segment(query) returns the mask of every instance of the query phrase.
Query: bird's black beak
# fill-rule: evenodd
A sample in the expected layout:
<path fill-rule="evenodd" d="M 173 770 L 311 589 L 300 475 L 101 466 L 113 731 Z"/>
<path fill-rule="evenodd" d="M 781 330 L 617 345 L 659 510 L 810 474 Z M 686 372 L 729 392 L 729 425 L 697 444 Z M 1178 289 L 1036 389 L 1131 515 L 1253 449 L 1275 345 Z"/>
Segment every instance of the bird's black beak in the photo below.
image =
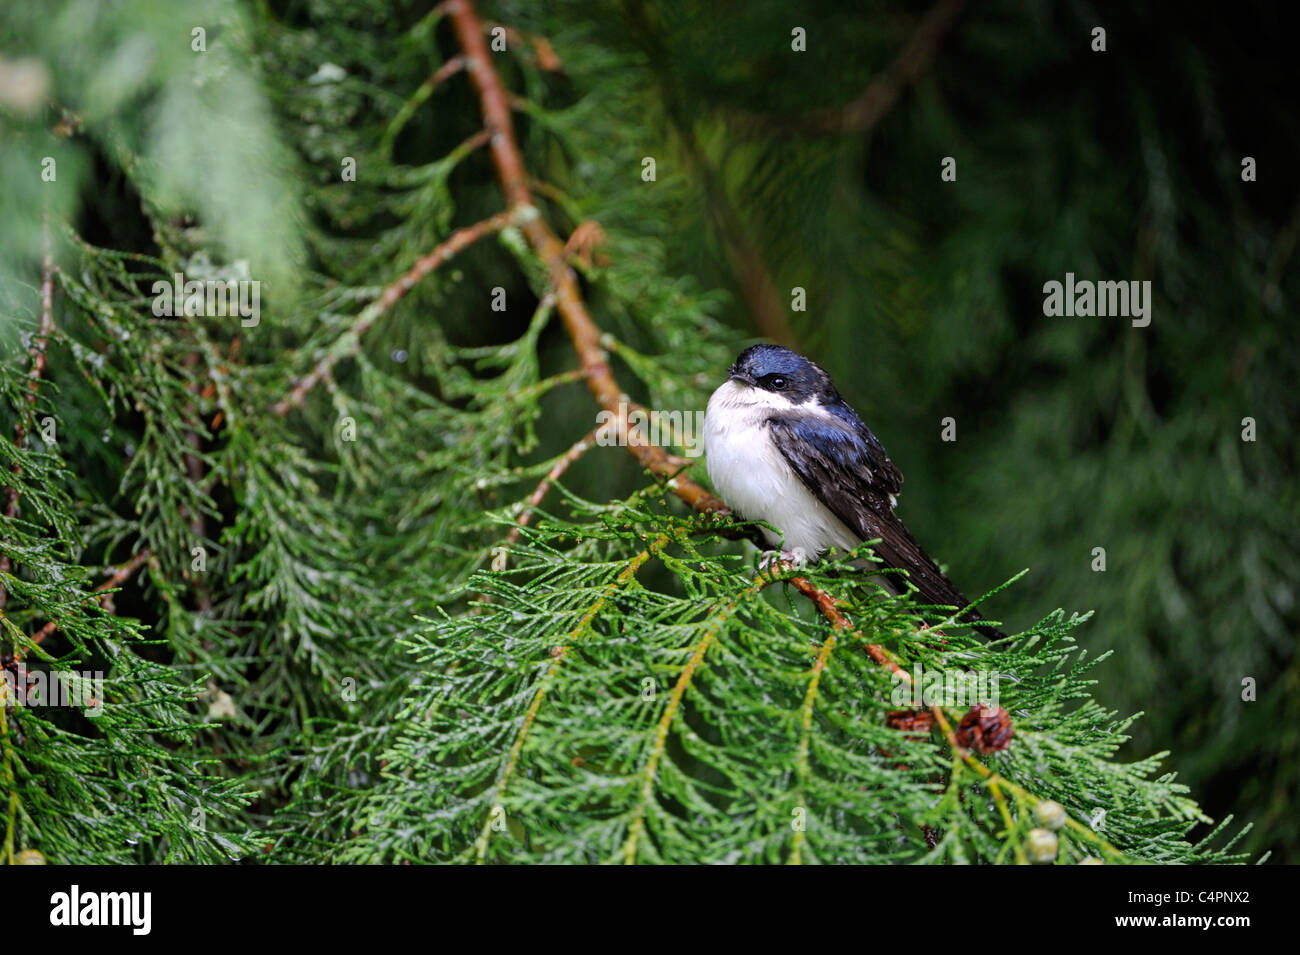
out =
<path fill-rule="evenodd" d="M 754 379 L 750 376 L 733 368 L 729 373 L 729 380 L 739 382 L 751 386 L 755 384 Z"/>

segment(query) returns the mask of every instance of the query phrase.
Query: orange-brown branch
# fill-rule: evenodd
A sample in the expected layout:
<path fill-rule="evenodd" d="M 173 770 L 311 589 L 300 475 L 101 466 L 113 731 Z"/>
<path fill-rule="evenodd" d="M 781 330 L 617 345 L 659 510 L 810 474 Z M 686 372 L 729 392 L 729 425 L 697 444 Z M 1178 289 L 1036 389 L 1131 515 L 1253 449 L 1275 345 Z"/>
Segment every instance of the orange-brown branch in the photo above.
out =
<path fill-rule="evenodd" d="M 522 217 L 520 228 L 529 244 L 545 266 L 556 297 L 557 308 L 571 340 L 591 392 L 600 407 L 618 416 L 617 426 L 626 436 L 628 429 L 627 415 L 638 406 L 626 401 L 625 394 L 612 373 L 600 342 L 601 332 L 587 310 L 575 274 L 566 259 L 565 246 L 538 211 L 529 186 L 529 180 L 513 130 L 510 99 L 497 74 L 483 34 L 483 25 L 469 0 L 450 0 L 442 7 L 450 17 L 480 102 L 485 124 L 491 135 L 490 152 L 508 206 L 532 209 L 534 214 Z M 725 503 L 695 482 L 678 475 L 672 482 L 673 493 L 698 512 L 726 512 Z M 625 446 L 641 465 L 662 478 L 673 478 L 679 468 L 663 448 L 629 440 Z"/>
<path fill-rule="evenodd" d="M 910 681 L 910 675 L 891 659 L 881 646 L 870 642 L 854 627 L 849 619 L 841 610 L 842 601 L 802 576 L 787 579 L 793 586 L 810 599 L 818 610 L 836 629 L 856 635 L 860 640 L 866 653 L 878 664 L 893 673 L 898 673 Z"/>

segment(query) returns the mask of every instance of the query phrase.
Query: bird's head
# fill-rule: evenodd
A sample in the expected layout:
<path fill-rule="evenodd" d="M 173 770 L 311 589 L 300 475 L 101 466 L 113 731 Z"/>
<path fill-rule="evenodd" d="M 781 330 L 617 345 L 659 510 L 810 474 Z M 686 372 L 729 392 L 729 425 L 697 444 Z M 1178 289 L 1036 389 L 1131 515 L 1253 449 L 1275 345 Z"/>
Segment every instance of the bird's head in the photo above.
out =
<path fill-rule="evenodd" d="M 742 385 L 778 395 L 794 406 L 811 402 L 828 405 L 841 400 L 827 373 L 818 365 L 789 349 L 780 346 L 761 344 L 746 348 L 738 357 L 729 370 L 729 379 Z"/>

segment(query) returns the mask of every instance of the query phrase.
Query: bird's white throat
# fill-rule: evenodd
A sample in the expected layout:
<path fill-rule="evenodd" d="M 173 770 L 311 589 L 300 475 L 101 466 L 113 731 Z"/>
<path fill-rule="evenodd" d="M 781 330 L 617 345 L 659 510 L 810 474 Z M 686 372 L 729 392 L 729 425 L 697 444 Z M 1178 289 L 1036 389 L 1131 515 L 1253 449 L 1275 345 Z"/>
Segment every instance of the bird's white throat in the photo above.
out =
<path fill-rule="evenodd" d="M 727 505 L 744 519 L 764 521 L 784 532 L 784 540 L 764 528 L 764 536 L 773 547 L 802 551 L 811 560 L 833 546 L 847 551 L 861 542 L 856 535 L 808 490 L 774 443 L 766 421 L 771 414 L 794 410 L 820 412 L 797 404 L 782 395 L 729 379 L 715 390 L 708 403 L 704 426 L 704 443 L 708 476 Z"/>

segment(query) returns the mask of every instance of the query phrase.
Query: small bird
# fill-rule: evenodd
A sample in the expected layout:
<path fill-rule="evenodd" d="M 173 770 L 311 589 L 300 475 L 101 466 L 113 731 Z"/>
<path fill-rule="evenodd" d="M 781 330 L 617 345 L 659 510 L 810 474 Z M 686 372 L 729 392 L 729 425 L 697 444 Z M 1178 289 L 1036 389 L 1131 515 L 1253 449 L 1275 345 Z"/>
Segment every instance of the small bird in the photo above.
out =
<path fill-rule="evenodd" d="M 926 603 L 964 608 L 970 604 L 893 513 L 903 478 L 878 439 L 846 403 L 823 368 L 786 347 L 757 344 L 744 350 L 730 368 L 728 380 L 715 390 L 708 403 L 704 424 L 704 445 L 709 477 L 725 502 L 741 518 L 765 522 L 782 531 L 779 535 L 763 527 L 764 538 L 774 547 L 782 546 L 781 559 L 788 561 L 816 560 L 833 547 L 845 553 L 866 540 L 879 539 L 873 550 L 885 567 L 901 569 Z M 902 592 L 906 585 L 894 574 L 881 575 L 892 591 Z M 972 609 L 961 616 L 973 624 L 984 619 Z M 979 628 L 989 635 L 1004 636 L 986 625 Z"/>

